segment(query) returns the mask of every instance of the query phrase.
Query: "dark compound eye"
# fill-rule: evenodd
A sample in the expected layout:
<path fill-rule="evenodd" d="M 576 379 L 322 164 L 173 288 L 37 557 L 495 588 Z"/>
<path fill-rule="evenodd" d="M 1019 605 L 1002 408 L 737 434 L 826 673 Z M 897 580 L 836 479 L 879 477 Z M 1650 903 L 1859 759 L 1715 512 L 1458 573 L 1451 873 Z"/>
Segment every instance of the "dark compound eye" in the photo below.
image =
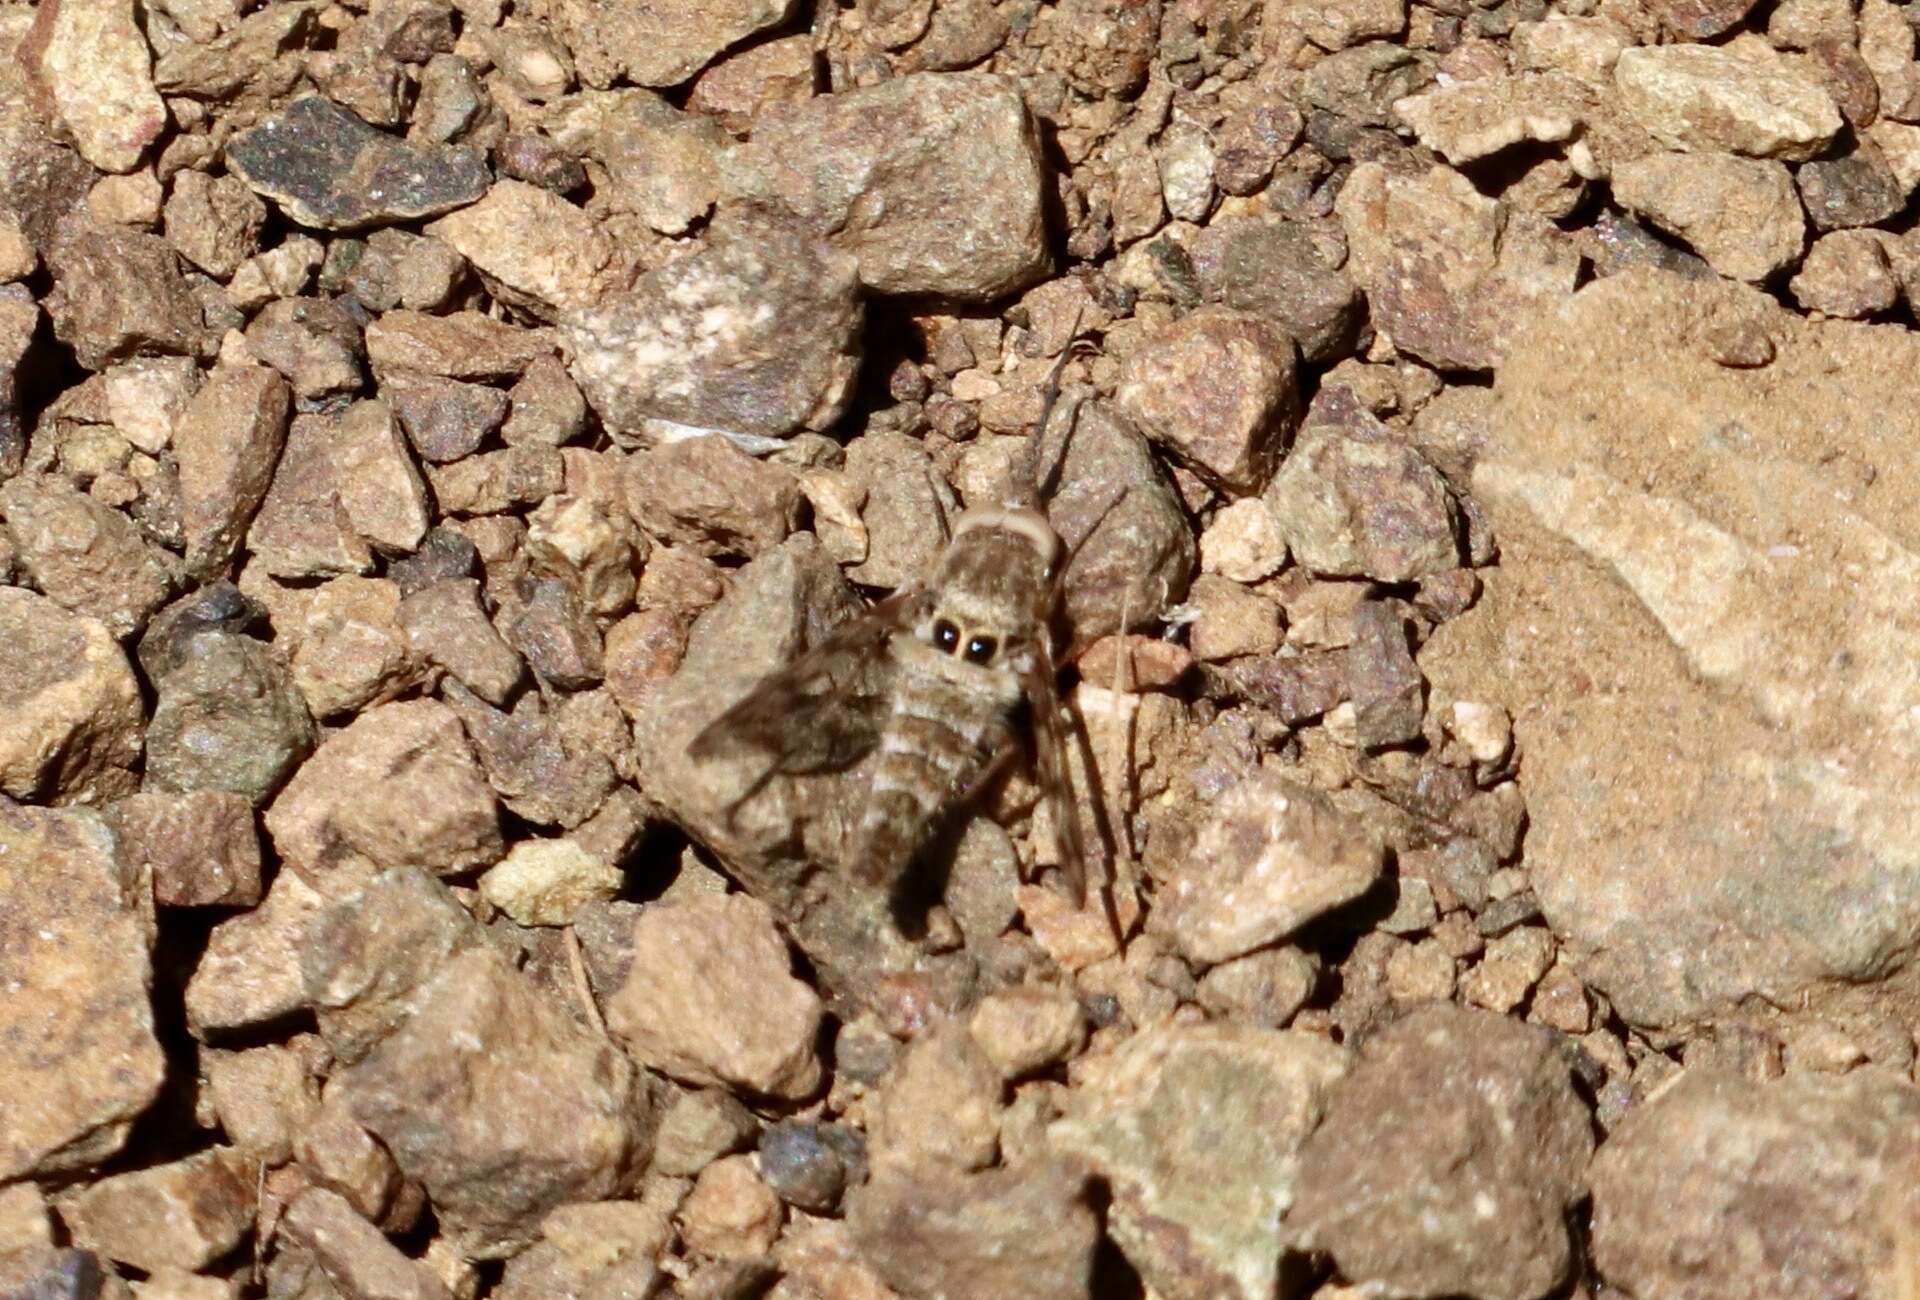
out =
<path fill-rule="evenodd" d="M 942 619 L 934 625 L 932 637 L 933 643 L 941 651 L 951 653 L 958 643 L 960 634 L 958 628 L 949 621 Z"/>
<path fill-rule="evenodd" d="M 993 637 L 975 636 L 968 642 L 964 656 L 970 663 L 983 664 L 991 660 L 998 645 Z"/>

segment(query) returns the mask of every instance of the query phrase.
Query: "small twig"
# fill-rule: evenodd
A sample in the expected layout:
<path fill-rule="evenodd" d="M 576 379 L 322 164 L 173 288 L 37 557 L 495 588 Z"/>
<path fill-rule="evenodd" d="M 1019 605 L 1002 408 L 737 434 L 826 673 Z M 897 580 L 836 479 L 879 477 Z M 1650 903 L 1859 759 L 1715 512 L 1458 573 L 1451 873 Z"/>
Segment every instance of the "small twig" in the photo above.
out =
<path fill-rule="evenodd" d="M 563 945 L 567 953 L 570 970 L 581 1002 L 592 1025 L 603 1036 L 607 1036 L 607 1029 L 593 993 L 585 964 L 583 951 L 575 931 L 569 926 L 563 930 Z"/>

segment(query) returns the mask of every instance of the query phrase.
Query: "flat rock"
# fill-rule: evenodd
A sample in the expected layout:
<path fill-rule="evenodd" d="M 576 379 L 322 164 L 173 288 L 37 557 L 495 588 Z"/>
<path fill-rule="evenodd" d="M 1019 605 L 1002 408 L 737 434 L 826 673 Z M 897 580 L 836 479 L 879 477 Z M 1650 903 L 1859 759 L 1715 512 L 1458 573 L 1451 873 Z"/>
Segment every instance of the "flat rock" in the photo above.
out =
<path fill-rule="evenodd" d="M 1374 324 L 1390 335 L 1395 345 L 1444 370 L 1477 370 L 1496 366 L 1535 308 L 1553 303 L 1573 291 L 1580 256 L 1545 218 L 1503 209 L 1501 201 L 1483 197 L 1465 177 L 1444 167 L 1413 174 L 1392 173 L 1379 163 L 1358 163 L 1335 203 L 1350 244 L 1352 277 L 1367 291 Z"/>
<path fill-rule="evenodd" d="M 311 94 L 229 140 L 224 155 L 229 169 L 257 193 L 277 204 L 296 223 L 321 230 L 352 230 L 432 216 L 472 203 L 486 194 L 491 178 L 483 151 L 471 146 L 418 146 L 387 135 L 325 98 Z"/>
<path fill-rule="evenodd" d="M 428 225 L 425 232 L 454 248 L 485 277 L 495 297 L 550 318 L 563 310 L 589 306 L 612 287 L 603 275 L 614 261 L 614 243 L 584 210 L 545 189 L 516 180 L 502 178 L 478 202 Z"/>
<path fill-rule="evenodd" d="M 1152 439 L 1163 445 L 1204 478 L 1236 496 L 1258 492 L 1264 486 L 1292 434 L 1301 412 L 1293 340 L 1279 327 L 1259 317 L 1220 308 L 1205 308 L 1187 315 L 1146 342 L 1126 360 L 1115 391 L 1115 405 Z"/>
<path fill-rule="evenodd" d="M 141 750 L 143 715 L 140 688 L 126 656 L 107 627 L 95 619 L 75 616 L 46 598 L 19 587 L 0 588 L 0 793 L 20 801 L 84 801 L 96 784 L 125 784 Z"/>
<path fill-rule="evenodd" d="M 400 590 L 388 580 L 349 576 L 334 579 L 314 590 L 299 623 L 298 640 L 290 663 L 294 679 L 315 719 L 328 719 L 377 701 L 395 698 L 423 675 L 400 617 Z"/>
<path fill-rule="evenodd" d="M 380 867 L 414 865 L 441 874 L 455 874 L 496 861 L 504 850 L 496 803 L 453 712 L 437 701 L 419 700 L 375 706 L 333 735 L 301 767 L 266 813 L 265 824 L 282 859 L 303 869 L 323 871 L 351 863 Z"/>
<path fill-rule="evenodd" d="M 409 1258 L 371 1223 L 360 1216 L 346 1199 L 322 1187 L 309 1187 L 287 1209 L 279 1230 L 312 1254 L 327 1278 L 346 1295 L 377 1296 L 384 1300 L 445 1300 L 451 1293 L 424 1263 Z"/>
<path fill-rule="evenodd" d="M 1772 50 L 1763 40 L 1754 37 L 1719 46 L 1684 44 L 1633 47 L 1620 52 L 1613 77 L 1622 104 L 1647 132 L 1668 148 L 1692 152 L 1729 152 L 1750 157 L 1802 162 L 1821 153 L 1840 131 L 1844 120 L 1825 87 Z"/>
<path fill-rule="evenodd" d="M 649 3 L 644 0 L 566 0 L 557 7 L 556 27 L 571 52 L 583 82 L 601 89 L 621 80 L 652 87 L 670 87 L 688 80 L 728 47 L 761 30 L 782 23 L 795 8 L 791 0 L 675 0 L 668 4 Z"/>
<path fill-rule="evenodd" d="M 202 577 L 220 572 L 232 561 L 251 521 L 265 497 L 285 442 L 292 395 L 286 382 L 276 371 L 260 365 L 217 366 L 174 423 L 173 442 L 179 467 L 182 521 L 187 537 L 188 570 Z"/>
<path fill-rule="evenodd" d="M 419 993 L 410 1016 L 340 1080 L 354 1116 L 386 1145 L 404 1172 L 424 1185 L 443 1227 L 469 1259 L 511 1256 L 538 1238 L 541 1218 L 561 1203 L 606 1199 L 624 1190 L 651 1147 L 651 1108 L 633 1066 L 607 1039 L 590 1033 L 490 950 L 474 948 L 453 957 Z"/>
<path fill-rule="evenodd" d="M 573 353 L 571 372 L 611 433 L 630 444 L 651 421 L 775 437 L 830 426 L 843 410 L 858 368 L 859 330 L 863 319 L 853 261 L 792 220 L 760 215 L 728 217 L 717 224 L 706 247 L 642 277 L 631 290 L 566 318 L 563 331 Z"/>
<path fill-rule="evenodd" d="M 787 948 L 766 905 L 744 895 L 722 895 L 654 905 L 642 913 L 633 931 L 633 960 L 627 979 L 607 1007 L 609 1026 L 641 1063 L 695 1083 L 724 1085 L 791 1099 L 806 1097 L 818 1087 L 823 1072 L 816 1047 L 822 1007 L 813 989 L 792 976 Z"/>
<path fill-rule="evenodd" d="M 148 45 L 129 0 L 57 0 L 36 7 L 33 23 L 17 52 L 37 94 L 84 159 L 104 172 L 133 172 L 147 149 L 168 125 L 168 113 L 154 85 Z"/>
<path fill-rule="evenodd" d="M 99 1179 L 61 1207 L 62 1218 L 74 1242 L 108 1258 L 149 1270 L 170 1267 L 192 1269 L 208 1264 L 235 1246 L 253 1223 L 256 1205 L 255 1170 L 250 1161 L 228 1148 L 218 1148 L 178 1161 Z"/>
<path fill-rule="evenodd" d="M 754 458 L 719 435 L 681 439 L 656 449 L 642 449 L 626 459 L 621 472 L 621 484 L 629 515 L 649 536 L 668 544 L 685 546 L 702 555 L 756 555 L 783 541 L 799 525 L 801 498 L 800 481 L 789 469 Z"/>
<path fill-rule="evenodd" d="M 387 555 L 410 553 L 422 542 L 431 520 L 425 481 L 413 460 L 394 415 L 385 402 L 372 400 L 357 402 L 340 415 L 332 450 L 338 497 L 353 530 L 366 545 Z"/>
<path fill-rule="evenodd" d="M 866 88 L 770 109 L 755 122 L 752 145 L 738 159 L 732 184 L 746 195 L 780 203 L 852 256 L 862 284 L 880 294 L 930 294 L 953 301 L 987 302 L 1028 286 L 1046 270 L 1043 165 L 1037 135 L 1014 81 L 979 73 L 915 73 Z"/>
<path fill-rule="evenodd" d="M 94 1166 L 123 1147 L 133 1122 L 158 1095 L 166 1072 L 149 1000 L 151 910 L 116 853 L 112 832 L 93 812 L 41 810 L 0 802 L 0 985 L 10 992 L 0 1003 L 0 1065 L 9 1081 L 10 1102 L 0 1122 L 0 1177 L 8 1180 Z"/>
<path fill-rule="evenodd" d="M 313 928 L 332 900 L 291 869 L 276 874 L 262 904 L 219 923 L 212 931 L 205 951 L 186 987 L 185 1002 L 188 1027 L 198 1036 L 276 1023 L 308 1006 L 300 963 Z"/>
<path fill-rule="evenodd" d="M 1049 1130 L 1054 1149 L 1083 1157 L 1112 1189 L 1106 1230 L 1150 1287 L 1169 1300 L 1269 1298 L 1277 1288 L 1283 1240 L 1282 1216 L 1295 1195 L 1300 1145 L 1323 1117 L 1329 1091 L 1346 1067 L 1347 1052 L 1324 1039 L 1302 1033 L 1223 1025 L 1158 1027 L 1137 1034 L 1090 1070 L 1067 1115 Z"/>
<path fill-rule="evenodd" d="M 1764 1084 L 1730 1073 L 1688 1069 L 1670 1089 L 1627 1115 L 1592 1160 L 1593 1259 L 1607 1282 L 1629 1292 L 1688 1300 L 1786 1300 L 1789 1296 L 1897 1295 L 1912 1277 L 1911 1250 L 1920 1090 L 1883 1073 L 1864 1070 L 1840 1077 L 1796 1073 Z"/>
<path fill-rule="evenodd" d="M 57 337 L 72 347 L 83 367 L 100 371 L 116 360 L 144 353 L 196 354 L 204 344 L 204 317 L 172 247 L 159 237 L 122 227 L 83 226 L 63 231 L 45 253 L 55 286 L 43 302 Z"/>
<path fill-rule="evenodd" d="M 1472 1295 L 1490 1300 L 1536 1300 L 1563 1282 L 1575 1260 L 1568 1221 L 1584 1190 L 1584 1171 L 1593 1147 L 1591 1116 L 1573 1087 L 1568 1062 L 1548 1032 L 1501 1016 L 1448 1006 L 1418 1010 L 1365 1039 L 1348 1071 L 1330 1094 L 1325 1118 L 1301 1151 L 1297 1196 L 1285 1219 L 1293 1247 L 1330 1252 L 1345 1279 L 1397 1295 Z"/>
<path fill-rule="evenodd" d="M 1616 165 L 1612 177 L 1613 193 L 1621 206 L 1681 239 L 1718 272 L 1730 278 L 1758 283 L 1799 259 L 1805 238 L 1806 223 L 1789 168 L 1777 161 L 1742 158 L 1723 153 L 1658 153 Z"/>
<path fill-rule="evenodd" d="M 1920 917 L 1920 812 L 1913 804 L 1910 710 L 1920 691 L 1907 612 L 1917 599 L 1905 494 L 1920 474 L 1905 437 L 1901 375 L 1920 362 L 1913 336 L 1901 328 L 1803 320 L 1750 289 L 1637 270 L 1594 283 L 1558 312 L 1546 314 L 1500 374 L 1474 484 L 1502 537 L 1502 560 L 1475 609 L 1435 629 L 1419 657 L 1437 708 L 1459 699 L 1500 703 L 1512 716 L 1528 816 L 1527 867 L 1542 910 L 1577 972 L 1635 1026 L 1683 1026 L 1755 1002 L 1820 1016 L 1839 1006 L 1904 1019 Z"/>
<path fill-rule="evenodd" d="M 365 330 L 368 355 L 377 372 L 405 371 L 464 380 L 512 379 L 537 360 L 551 355 L 555 345 L 550 331 L 520 327 L 467 309 L 440 316 L 404 308 L 384 313 Z"/>
<path fill-rule="evenodd" d="M 342 498 L 341 469 L 334 456 L 340 417 L 336 414 L 311 413 L 294 416 L 266 493 L 247 531 L 247 546 L 266 573 L 282 578 L 307 578 L 362 573 L 374 567 L 373 550 L 352 525 Z"/>
<path fill-rule="evenodd" d="M 1228 960 L 1283 939 L 1312 919 L 1365 893 L 1384 870 L 1382 846 L 1367 828 L 1320 793 L 1265 773 L 1237 783 L 1213 798 L 1197 824 L 1182 828 L 1192 837 L 1184 851 L 1168 849 L 1169 859 L 1180 864 L 1161 888 L 1150 922 L 1190 958 L 1206 965 Z"/>
<path fill-rule="evenodd" d="M 1400 100 L 1393 105 L 1394 114 L 1412 128 L 1419 141 L 1456 165 L 1472 162 L 1520 143 L 1558 143 L 1568 140 L 1584 122 L 1590 91 L 1575 78 L 1559 71 L 1492 76 L 1453 81 Z"/>

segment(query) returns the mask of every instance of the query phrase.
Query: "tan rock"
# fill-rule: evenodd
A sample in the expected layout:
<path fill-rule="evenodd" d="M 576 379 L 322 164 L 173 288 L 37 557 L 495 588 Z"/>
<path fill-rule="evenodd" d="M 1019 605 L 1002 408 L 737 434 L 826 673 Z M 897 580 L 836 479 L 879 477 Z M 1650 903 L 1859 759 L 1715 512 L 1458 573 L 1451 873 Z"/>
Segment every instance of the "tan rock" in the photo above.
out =
<path fill-rule="evenodd" d="M 590 900 L 614 898 L 625 878 L 620 870 L 571 839 L 525 840 L 516 843 L 503 859 L 480 877 L 479 886 L 482 895 L 521 925 L 567 925 Z"/>
<path fill-rule="evenodd" d="M 1681 238 L 1721 274 L 1757 283 L 1798 259 L 1806 236 L 1803 211 L 1789 171 L 1781 162 L 1739 158 L 1723 153 L 1664 153 L 1622 163 L 1613 170 L 1613 193 L 1622 206 Z"/>
<path fill-rule="evenodd" d="M 1235 784 L 1212 801 L 1183 849 L 1166 851 L 1179 868 L 1162 887 L 1149 923 L 1194 960 L 1211 964 L 1247 953 L 1283 938 L 1314 917 L 1364 894 L 1382 871 L 1382 848 L 1365 826 L 1318 793 L 1264 773 Z"/>
<path fill-rule="evenodd" d="M 12 1178 L 94 1165 L 122 1147 L 134 1119 L 155 1099 L 165 1073 L 148 997 L 150 916 L 115 854 L 112 832 L 94 812 L 36 810 L 8 803 L 0 807 L 0 985 L 10 992 L 0 1003 L 0 1064 L 16 1098 L 0 1128 L 0 1177 Z"/>
<path fill-rule="evenodd" d="M 1254 315 L 1208 307 L 1187 316 L 1146 343 L 1126 361 L 1116 391 L 1115 404 L 1151 438 L 1169 447 L 1183 462 L 1214 484 L 1238 495 L 1256 492 L 1264 485 L 1292 433 L 1300 412 L 1293 342 L 1283 331 Z"/>
<path fill-rule="evenodd" d="M 1730 152 L 1755 158 L 1803 161 L 1819 154 L 1842 128 L 1844 121 L 1827 90 L 1776 53 L 1756 36 L 1719 46 L 1688 44 L 1636 47 L 1622 51 L 1615 64 L 1615 86 L 1627 111 L 1667 148 L 1700 153 Z"/>
<path fill-rule="evenodd" d="M 388 555 L 413 552 L 427 531 L 430 513 L 425 484 L 409 452 L 393 414 L 384 402 L 373 400 L 354 403 L 338 420 L 334 444 L 335 472 L 339 498 L 354 531 L 372 548 Z"/>
<path fill-rule="evenodd" d="M 508 1257 L 538 1238 L 540 1223 L 553 1208 L 566 1202 L 604 1199 L 624 1189 L 651 1142 L 652 1114 L 633 1067 L 605 1038 L 588 1032 L 491 951 L 476 946 L 450 959 L 418 994 L 412 1015 L 341 1079 L 354 1116 L 382 1140 L 405 1173 L 423 1183 L 444 1228 L 471 1258 Z"/>
<path fill-rule="evenodd" d="M 288 1207 L 280 1229 L 291 1240 L 311 1251 L 324 1273 L 345 1295 L 375 1297 L 385 1300 L 447 1300 L 449 1293 L 444 1285 L 419 1262 L 408 1258 L 371 1223 L 356 1213 L 348 1202 L 331 1191 L 315 1187 L 304 1192 Z"/>
<path fill-rule="evenodd" d="M 18 587 L 0 588 L 0 792 L 20 800 L 82 799 L 96 783 L 116 784 L 136 760 L 141 746 L 143 713 L 139 685 L 123 652 L 104 623 L 70 614 L 45 597 Z"/>
<path fill-rule="evenodd" d="M 482 200 L 427 225 L 426 233 L 447 243 L 473 264 L 508 301 L 547 316 L 593 303 L 611 287 L 601 278 L 615 258 L 611 240 L 585 211 L 548 190 L 516 180 L 497 180 Z"/>
<path fill-rule="evenodd" d="M 138 793 L 109 806 L 106 813 L 118 836 L 122 860 L 151 881 L 155 902 L 164 907 L 217 906 L 254 906 L 262 897 L 261 858 L 252 805 L 244 796 L 226 791 L 202 790 L 176 793 L 157 791 Z"/>
<path fill-rule="evenodd" d="M 300 769 L 266 812 L 266 827 L 283 859 L 306 870 L 328 870 L 355 863 L 378 867 L 409 864 L 452 875 L 497 860 L 503 848 L 495 796 L 477 766 L 456 718 L 443 704 L 422 700 L 380 705 L 359 715 L 348 727 L 330 737 Z"/>
<path fill-rule="evenodd" d="M 149 146 L 168 125 L 168 113 L 153 85 L 149 48 L 128 0 L 60 0 L 37 7 L 33 25 L 20 45 L 19 56 L 53 117 L 73 140 L 82 157 L 105 172 L 132 172 Z"/>
<path fill-rule="evenodd" d="M 756 1259 L 769 1255 L 784 1219 L 782 1203 L 756 1172 L 753 1156 L 735 1155 L 718 1160 L 703 1170 L 677 1213 L 682 1241 L 694 1255 L 722 1259 Z"/>
<path fill-rule="evenodd" d="M 229 565 L 268 491 L 286 439 L 292 393 L 280 374 L 263 365 L 217 366 L 181 414 L 172 435 L 179 466 L 182 520 L 187 537 L 189 566 L 196 574 L 213 575 Z"/>
<path fill-rule="evenodd" d="M 254 1166 L 229 1148 L 217 1148 L 183 1160 L 102 1178 L 61 1206 L 61 1215 L 75 1243 L 114 1260 L 150 1270 L 163 1267 L 196 1268 L 211 1262 L 236 1245 L 253 1223 L 255 1201 Z"/>
<path fill-rule="evenodd" d="M 291 663 L 294 680 L 315 719 L 326 719 L 399 694 L 420 676 L 408 634 L 401 622 L 399 588 L 389 580 L 348 576 L 331 580 L 315 592 L 306 612 Z"/>
<path fill-rule="evenodd" d="M 133 635 L 172 594 L 178 569 L 172 556 L 147 542 L 129 517 L 86 494 L 62 477 L 26 472 L 0 485 L 0 511 L 17 552 L 18 563 L 50 600 L 75 613 L 102 621 L 118 637 Z"/>
<path fill-rule="evenodd" d="M 656 905 L 644 911 L 634 929 L 633 963 L 626 981 L 607 1006 L 608 1026 L 645 1065 L 693 1082 L 734 1086 L 769 1095 L 796 1098 L 811 1094 L 822 1077 L 816 1042 L 822 1006 L 814 990 L 792 976 L 786 946 L 765 905 L 737 893 Z"/>

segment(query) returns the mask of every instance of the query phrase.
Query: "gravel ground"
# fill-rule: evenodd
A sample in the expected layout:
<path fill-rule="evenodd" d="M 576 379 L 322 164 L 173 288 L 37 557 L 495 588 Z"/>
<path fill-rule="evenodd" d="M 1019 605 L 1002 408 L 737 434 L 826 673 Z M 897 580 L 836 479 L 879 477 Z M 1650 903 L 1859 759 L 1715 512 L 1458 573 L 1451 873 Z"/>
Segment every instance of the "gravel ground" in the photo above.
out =
<path fill-rule="evenodd" d="M 0 9 L 0 1297 L 363 1300 L 1472 1297 L 1476 1300 L 1911 1300 L 1920 1293 L 1920 428 L 1911 394 L 1920 285 L 1920 16 L 1887 0 L 822 0 L 266 0 L 47 0 Z M 689 753 L 689 741 L 758 682 L 933 564 L 958 513 L 1035 490 L 1068 548 L 1058 630 L 1072 792 L 1105 905 L 1075 908 L 1037 775 L 1018 764 L 952 817 L 891 897 L 849 867 L 872 765 L 778 776 Z M 1058 472 L 1029 481 L 1036 439 Z"/>

